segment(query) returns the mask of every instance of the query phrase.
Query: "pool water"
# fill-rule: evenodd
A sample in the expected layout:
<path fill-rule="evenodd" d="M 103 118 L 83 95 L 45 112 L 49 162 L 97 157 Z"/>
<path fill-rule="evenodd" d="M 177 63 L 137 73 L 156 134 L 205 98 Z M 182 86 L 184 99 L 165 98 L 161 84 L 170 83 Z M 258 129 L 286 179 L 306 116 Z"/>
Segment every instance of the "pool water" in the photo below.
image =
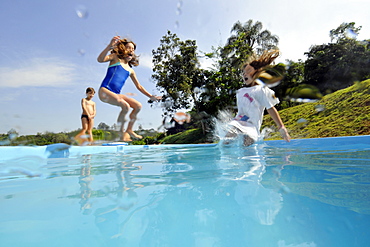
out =
<path fill-rule="evenodd" d="M 321 246 L 370 246 L 370 136 L 331 138 L 294 140 L 290 143 L 279 141 L 262 142 L 250 147 L 211 145 L 183 145 L 72 147 L 61 144 L 45 147 L 0 147 L 0 210 L 0 246 L 131 246 L 167 246 L 171 247 L 246 246 L 308 247 Z"/>

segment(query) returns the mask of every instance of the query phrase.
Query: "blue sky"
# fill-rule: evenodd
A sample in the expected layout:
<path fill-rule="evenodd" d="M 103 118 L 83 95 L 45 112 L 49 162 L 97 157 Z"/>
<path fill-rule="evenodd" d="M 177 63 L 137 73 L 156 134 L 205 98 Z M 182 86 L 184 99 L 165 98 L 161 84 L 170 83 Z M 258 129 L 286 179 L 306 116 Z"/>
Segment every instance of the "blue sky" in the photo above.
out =
<path fill-rule="evenodd" d="M 330 42 L 329 31 L 344 22 L 355 22 L 357 26 L 363 26 L 358 39 L 370 39 L 370 2 L 366 0 L 283 0 L 279 1 L 269 0 L 252 1 L 248 0 L 155 0 L 137 0 L 133 1 L 117 0 L 62 0 L 1 0 L 0 5 L 0 21 L 2 25 L 0 36 L 0 133 L 6 133 L 13 128 L 22 135 L 48 131 L 54 132 L 69 131 L 80 128 L 81 98 L 85 97 L 85 89 L 90 86 L 98 90 L 108 65 L 97 63 L 96 58 L 114 35 L 131 38 L 137 45 L 136 53 L 140 55 L 140 66 L 135 68 L 139 81 L 150 93 L 156 93 L 155 85 L 151 78 L 151 52 L 159 46 L 161 37 L 169 30 L 176 34 L 182 39 L 195 39 L 200 51 L 209 52 L 213 46 L 223 45 L 229 36 L 232 25 L 238 21 L 245 22 L 249 20 L 261 21 L 264 27 L 280 38 L 279 46 L 282 53 L 281 61 L 304 59 L 304 53 L 312 46 Z M 145 96 L 136 90 L 129 79 L 122 92 L 136 94 L 135 98 L 144 104 L 135 127 L 140 124 L 145 128 L 156 128 L 161 125 L 161 108 L 150 108 Z M 101 102 L 95 97 L 97 108 L 96 127 L 101 121 L 111 126 L 116 122 L 119 108 Z M 202 64 L 207 67 L 207 60 Z"/>

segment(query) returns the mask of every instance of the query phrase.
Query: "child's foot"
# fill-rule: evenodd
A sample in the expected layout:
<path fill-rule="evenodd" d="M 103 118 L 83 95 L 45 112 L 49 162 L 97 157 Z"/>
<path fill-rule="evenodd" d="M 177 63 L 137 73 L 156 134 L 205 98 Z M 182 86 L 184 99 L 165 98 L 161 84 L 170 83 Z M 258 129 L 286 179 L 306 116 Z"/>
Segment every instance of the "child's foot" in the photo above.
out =
<path fill-rule="evenodd" d="M 254 144 L 254 140 L 248 136 L 246 134 L 244 137 L 244 143 L 243 141 L 244 146 L 249 146 L 253 144 Z"/>
<path fill-rule="evenodd" d="M 122 141 L 127 142 L 131 142 L 132 140 L 129 133 L 125 132 L 123 135 Z"/>
<path fill-rule="evenodd" d="M 125 133 L 127 133 L 132 137 L 137 139 L 141 139 L 144 138 L 140 135 L 139 135 L 132 131 L 128 131 Z"/>
<path fill-rule="evenodd" d="M 85 138 L 82 138 L 81 136 L 77 136 L 72 139 L 80 146 L 85 146 L 89 144 L 89 140 Z"/>

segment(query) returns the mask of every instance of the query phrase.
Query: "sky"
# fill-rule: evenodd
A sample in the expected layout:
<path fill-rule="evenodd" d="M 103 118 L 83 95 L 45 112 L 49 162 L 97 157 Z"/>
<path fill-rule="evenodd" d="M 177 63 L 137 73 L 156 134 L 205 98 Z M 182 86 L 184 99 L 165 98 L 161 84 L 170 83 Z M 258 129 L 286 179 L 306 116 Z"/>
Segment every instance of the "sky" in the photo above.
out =
<path fill-rule="evenodd" d="M 280 61 L 306 59 L 304 54 L 313 45 L 319 45 L 330 42 L 329 31 L 336 28 L 344 22 L 353 22 L 362 27 L 357 40 L 370 39 L 370 0 L 279 0 L 262 0 L 258 1 L 244 0 L 106 0 L 53 0 L 0 0 L 0 21 L 1 25 L 0 44 L 0 135 L 14 128 L 21 136 L 49 132 L 68 132 L 81 128 L 81 99 L 85 97 L 85 91 L 88 86 L 98 90 L 107 70 L 108 63 L 98 63 L 96 59 L 115 34 L 131 39 L 137 44 L 136 54 L 140 55 L 140 65 L 134 68 L 141 84 L 152 94 L 158 94 L 155 83 L 151 78 L 152 73 L 151 52 L 159 47 L 161 38 L 169 30 L 183 40 L 196 40 L 200 52 L 211 52 L 212 48 L 225 44 L 233 24 L 239 21 L 244 23 L 251 19 L 262 23 L 263 27 L 279 37 L 279 47 L 282 54 Z M 139 92 L 129 78 L 121 93 L 133 93 L 135 98 L 143 104 L 135 129 L 140 125 L 145 129 L 158 128 L 162 122 L 162 110 L 158 104 L 152 108 L 147 102 L 148 98 Z M 96 95 L 93 99 L 96 103 L 97 111 L 95 119 L 95 128 L 100 122 L 113 126 L 121 109 L 101 102 Z M 209 61 L 202 61 L 202 66 L 209 67 Z"/>

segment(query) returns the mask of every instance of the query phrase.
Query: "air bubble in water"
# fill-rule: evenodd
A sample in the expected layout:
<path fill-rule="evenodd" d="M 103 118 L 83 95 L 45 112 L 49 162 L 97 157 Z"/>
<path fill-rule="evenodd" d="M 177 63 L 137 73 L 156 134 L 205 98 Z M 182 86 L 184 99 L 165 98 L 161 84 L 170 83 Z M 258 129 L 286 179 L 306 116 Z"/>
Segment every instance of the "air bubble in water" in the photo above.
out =
<path fill-rule="evenodd" d="M 82 19 L 86 19 L 88 17 L 88 13 L 87 8 L 83 5 L 78 5 L 75 10 L 76 10 L 76 13 L 78 17 Z"/>
<path fill-rule="evenodd" d="M 176 29 L 179 28 L 179 22 L 177 20 L 175 23 L 175 27 Z"/>

